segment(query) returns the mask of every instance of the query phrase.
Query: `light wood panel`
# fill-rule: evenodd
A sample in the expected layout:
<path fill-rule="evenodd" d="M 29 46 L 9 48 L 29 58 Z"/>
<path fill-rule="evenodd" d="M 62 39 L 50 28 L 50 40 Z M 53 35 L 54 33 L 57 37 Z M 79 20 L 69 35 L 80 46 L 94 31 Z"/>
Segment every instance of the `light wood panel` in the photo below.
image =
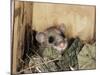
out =
<path fill-rule="evenodd" d="M 48 27 L 49 27 L 55 24 L 59 24 L 64 23 L 66 27 L 66 36 L 70 37 L 74 37 L 78 36 L 83 40 L 92 40 L 94 38 L 95 26 L 96 28 L 95 21 L 95 10 L 96 10 L 95 6 L 90 6 L 86 5 L 88 6 L 82 5 L 75 5 L 61 4 L 45 3 L 40 3 L 36 2 L 38 3 L 33 3 L 33 20 L 32 18 L 33 26 L 33 30 L 34 28 L 38 31 L 42 31 Z"/>

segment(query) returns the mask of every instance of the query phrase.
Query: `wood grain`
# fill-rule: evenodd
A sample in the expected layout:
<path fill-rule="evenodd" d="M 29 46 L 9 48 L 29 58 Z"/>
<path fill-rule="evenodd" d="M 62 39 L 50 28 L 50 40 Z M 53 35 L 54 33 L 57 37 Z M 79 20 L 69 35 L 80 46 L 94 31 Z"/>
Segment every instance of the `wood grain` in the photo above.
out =
<path fill-rule="evenodd" d="M 32 26 L 33 24 L 33 30 L 34 28 L 38 31 L 42 31 L 47 28 L 51 26 L 56 24 L 58 25 L 62 23 L 64 23 L 66 27 L 66 31 L 65 32 L 67 37 L 77 37 L 77 36 L 81 38 L 83 40 L 92 40 L 95 36 L 94 37 L 95 31 L 95 26 L 96 28 L 95 21 L 96 18 L 95 13 L 96 8 L 95 6 L 83 5 L 75 5 L 61 4 L 45 3 L 40 3 L 36 2 L 38 3 L 33 3 L 33 17 L 32 22 L 33 22 Z"/>

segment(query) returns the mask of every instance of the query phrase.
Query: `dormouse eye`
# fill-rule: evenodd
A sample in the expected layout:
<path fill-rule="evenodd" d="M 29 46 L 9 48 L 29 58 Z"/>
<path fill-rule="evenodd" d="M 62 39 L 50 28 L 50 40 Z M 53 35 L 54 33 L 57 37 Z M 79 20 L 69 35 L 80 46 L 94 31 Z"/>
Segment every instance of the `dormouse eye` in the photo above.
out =
<path fill-rule="evenodd" d="M 51 35 L 48 39 L 49 44 L 50 43 L 53 43 L 54 41 L 54 37 L 52 36 Z"/>

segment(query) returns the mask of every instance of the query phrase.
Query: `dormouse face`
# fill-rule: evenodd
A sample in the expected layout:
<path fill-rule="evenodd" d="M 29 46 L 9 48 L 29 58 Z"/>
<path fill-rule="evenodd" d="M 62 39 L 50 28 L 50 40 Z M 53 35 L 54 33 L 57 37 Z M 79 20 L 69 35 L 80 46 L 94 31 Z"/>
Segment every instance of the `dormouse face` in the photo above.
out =
<path fill-rule="evenodd" d="M 39 32 L 36 36 L 37 41 L 41 43 L 42 45 L 42 43 L 46 43 L 46 45 L 52 47 L 57 50 L 61 52 L 66 48 L 67 48 L 67 39 L 66 39 L 64 34 L 65 28 L 65 26 L 63 25 L 58 26 L 60 27 L 52 27 L 48 28 L 43 32 Z"/>

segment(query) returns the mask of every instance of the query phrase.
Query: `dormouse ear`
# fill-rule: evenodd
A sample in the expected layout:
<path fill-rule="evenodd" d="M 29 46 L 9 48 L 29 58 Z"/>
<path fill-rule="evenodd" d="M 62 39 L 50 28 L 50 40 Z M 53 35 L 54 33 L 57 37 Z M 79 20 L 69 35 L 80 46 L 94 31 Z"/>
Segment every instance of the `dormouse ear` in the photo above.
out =
<path fill-rule="evenodd" d="M 41 32 L 39 32 L 38 34 L 37 32 L 36 39 L 39 43 L 43 43 L 45 40 L 45 35 L 46 37 L 45 33 Z"/>
<path fill-rule="evenodd" d="M 66 27 L 65 26 L 63 23 L 59 25 L 59 29 L 63 32 L 65 32 Z"/>

